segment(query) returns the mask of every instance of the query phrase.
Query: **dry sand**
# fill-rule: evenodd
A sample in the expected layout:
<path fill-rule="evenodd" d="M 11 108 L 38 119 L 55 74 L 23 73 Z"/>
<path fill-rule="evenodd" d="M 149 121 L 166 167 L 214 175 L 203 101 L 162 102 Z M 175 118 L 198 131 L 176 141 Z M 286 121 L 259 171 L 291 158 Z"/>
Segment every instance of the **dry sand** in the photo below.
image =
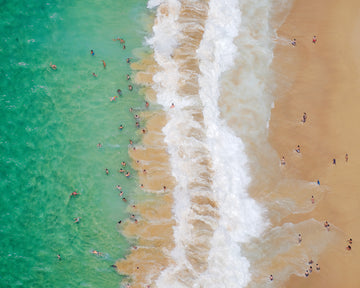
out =
<path fill-rule="evenodd" d="M 283 286 L 292 288 L 305 287 L 340 287 L 353 288 L 360 287 L 360 277 L 357 273 L 360 261 L 360 230 L 358 220 L 360 213 L 359 189 L 360 185 L 359 173 L 360 155 L 359 145 L 360 137 L 356 130 L 360 122 L 360 99 L 359 64 L 360 58 L 358 58 L 360 22 L 360 1 L 350 0 L 346 1 L 332 0 L 296 0 L 290 13 L 278 32 L 279 38 L 297 39 L 297 46 L 279 44 L 275 51 L 274 67 L 281 82 L 278 88 L 275 105 L 271 117 L 269 138 L 271 143 L 280 155 L 285 155 L 287 172 L 293 177 L 310 181 L 320 180 L 321 184 L 329 187 L 328 192 L 321 200 L 316 202 L 316 207 L 310 214 L 288 217 L 288 221 L 299 221 L 313 217 L 320 221 L 329 221 L 332 229 L 338 229 L 343 236 L 343 244 L 335 244 L 327 248 L 326 252 L 320 255 L 319 262 L 321 269 L 320 273 L 314 272 L 307 278 L 294 276 Z M 301 158 L 290 157 L 297 144 L 301 146 Z M 345 248 L 349 237 L 353 239 L 352 250 L 348 252 Z M 306 123 L 299 124 L 304 111 L 308 116 Z M 312 38 L 317 35 L 317 44 L 312 44 Z M 349 162 L 345 161 L 345 153 L 349 153 Z M 335 157 L 336 165 L 332 164 Z M 274 282 L 276 288 L 276 274 Z"/>

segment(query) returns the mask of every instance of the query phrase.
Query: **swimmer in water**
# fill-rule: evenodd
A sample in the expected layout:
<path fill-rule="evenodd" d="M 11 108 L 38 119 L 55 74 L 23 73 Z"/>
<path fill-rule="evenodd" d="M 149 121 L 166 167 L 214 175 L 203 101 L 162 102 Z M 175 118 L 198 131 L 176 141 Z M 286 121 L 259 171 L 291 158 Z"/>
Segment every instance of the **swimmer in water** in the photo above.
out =
<path fill-rule="evenodd" d="M 91 50 L 90 53 L 93 57 L 95 54 L 93 50 Z"/>
<path fill-rule="evenodd" d="M 104 60 L 102 60 L 102 62 L 105 70 L 106 67 L 106 64 Z"/>
<path fill-rule="evenodd" d="M 75 219 L 74 217 L 74 223 L 79 223 L 79 222 L 81 218 L 80 217 L 76 217 Z"/>
<path fill-rule="evenodd" d="M 125 171 L 124 169 L 120 168 L 119 172 L 122 173 L 126 172 Z"/>
<path fill-rule="evenodd" d="M 127 58 L 126 62 L 129 63 L 130 63 L 130 58 Z"/>
<path fill-rule="evenodd" d="M 50 67 L 54 70 L 58 69 L 56 68 L 58 67 L 54 64 L 50 63 Z"/>
<path fill-rule="evenodd" d="M 109 170 L 107 168 L 105 169 L 106 175 L 109 175 Z"/>
<path fill-rule="evenodd" d="M 60 262 L 61 259 L 61 255 L 59 254 L 58 253 L 57 257 Z"/>
<path fill-rule="evenodd" d="M 97 145 L 97 148 L 101 148 L 102 146 L 103 145 L 99 142 Z"/>
<path fill-rule="evenodd" d="M 94 250 L 90 253 L 97 255 L 99 255 L 100 257 L 101 254 L 102 253 L 96 250 Z"/>
<path fill-rule="evenodd" d="M 128 178 L 130 177 L 130 172 L 126 172 L 125 176 Z"/>
<path fill-rule="evenodd" d="M 94 73 L 91 74 L 95 77 L 96 77 L 98 76 Z"/>
<path fill-rule="evenodd" d="M 119 126 L 119 130 L 122 130 L 124 128 L 122 124 Z"/>
<path fill-rule="evenodd" d="M 127 80 L 130 80 L 130 76 L 131 75 L 127 74 Z"/>
<path fill-rule="evenodd" d="M 122 161 L 121 164 L 122 166 L 126 166 L 126 162 L 124 161 Z"/>
<path fill-rule="evenodd" d="M 115 99 L 119 96 L 114 96 L 110 98 L 110 100 L 111 102 L 117 100 Z"/>
<path fill-rule="evenodd" d="M 117 89 L 117 92 L 119 96 L 122 96 L 122 92 L 121 89 Z"/>
<path fill-rule="evenodd" d="M 145 106 L 147 109 L 149 106 L 149 102 L 146 101 Z"/>
<path fill-rule="evenodd" d="M 132 85 L 128 85 L 129 92 L 130 91 L 134 90 L 133 89 Z"/>
<path fill-rule="evenodd" d="M 119 185 L 118 185 L 115 187 L 119 190 L 121 190 L 123 188 Z"/>
<path fill-rule="evenodd" d="M 170 107 L 171 108 L 175 108 L 175 106 L 173 102 Z"/>
<path fill-rule="evenodd" d="M 72 192 L 70 196 L 70 199 L 72 196 L 76 197 L 74 196 L 80 195 L 80 192 L 79 194 L 76 190 Z"/>

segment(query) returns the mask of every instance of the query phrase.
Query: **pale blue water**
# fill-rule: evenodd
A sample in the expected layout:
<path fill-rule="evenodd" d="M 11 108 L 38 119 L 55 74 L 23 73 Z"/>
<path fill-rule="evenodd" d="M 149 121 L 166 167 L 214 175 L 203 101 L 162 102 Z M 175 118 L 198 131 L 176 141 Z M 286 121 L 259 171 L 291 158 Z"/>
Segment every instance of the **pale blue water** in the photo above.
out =
<path fill-rule="evenodd" d="M 132 74 L 125 58 L 134 57 L 132 50 L 141 49 L 144 36 L 144 23 L 148 13 L 145 0 L 119 1 L 48 1 L 3 1 L 0 16 L 0 64 L 1 73 L 0 82 L 0 160 L 0 287 L 120 287 L 121 276 L 110 266 L 127 253 L 131 244 L 121 234 L 117 221 L 128 217 L 127 206 L 134 201 L 132 195 L 138 188 L 135 171 L 126 166 L 133 176 L 129 179 L 117 172 L 122 161 L 129 162 L 128 149 L 129 140 L 141 141 L 129 107 L 144 109 L 144 100 L 133 83 L 134 91 L 128 92 L 126 74 Z M 117 183 L 122 186 L 129 203 L 122 201 L 116 188 Z M 126 39 L 126 50 L 121 48 L 119 41 L 111 41 L 115 36 Z M 113 102 L 109 100 L 120 87 L 124 95 Z M 70 193 L 76 189 L 81 195 L 76 198 L 69 198 Z M 103 256 L 99 257 L 89 253 L 94 249 L 101 251 Z M 50 62 L 57 64 L 57 72 L 49 68 Z M 82 217 L 79 224 L 73 222 L 73 217 Z M 110 176 L 105 175 L 104 168 L 110 169 Z M 122 132 L 118 128 L 120 123 L 126 127 Z M 104 145 L 100 150 L 96 146 L 98 141 Z M 108 66 L 104 69 L 101 60 L 105 60 Z M 62 260 L 57 260 L 57 254 L 61 254 Z M 89 55 L 92 48 L 96 56 Z M 98 78 L 92 77 L 93 72 L 97 74 Z"/>

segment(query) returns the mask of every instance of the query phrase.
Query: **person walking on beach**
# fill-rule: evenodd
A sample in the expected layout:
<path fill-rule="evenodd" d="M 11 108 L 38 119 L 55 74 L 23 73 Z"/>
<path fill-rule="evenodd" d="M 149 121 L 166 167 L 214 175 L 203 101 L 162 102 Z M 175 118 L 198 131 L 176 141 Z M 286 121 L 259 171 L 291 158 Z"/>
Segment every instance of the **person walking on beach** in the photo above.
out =
<path fill-rule="evenodd" d="M 313 205 L 315 203 L 315 199 L 313 195 L 312 194 L 311 201 Z"/>
<path fill-rule="evenodd" d="M 348 154 L 346 152 L 345 157 L 345 161 L 348 162 Z"/>
<path fill-rule="evenodd" d="M 301 234 L 298 234 L 298 243 L 300 244 L 302 242 L 302 238 Z"/>
<path fill-rule="evenodd" d="M 327 220 L 326 222 L 325 220 L 324 225 L 324 226 L 327 230 L 328 232 L 330 229 L 330 225 Z"/>
<path fill-rule="evenodd" d="M 333 165 L 336 165 L 336 160 L 337 159 L 333 158 Z"/>
<path fill-rule="evenodd" d="M 305 123 L 307 119 L 307 115 L 305 111 L 302 118 L 302 122 Z"/>
<path fill-rule="evenodd" d="M 293 46 L 296 46 L 296 39 L 294 38 L 291 43 Z"/>
<path fill-rule="evenodd" d="M 297 148 L 294 150 L 298 153 L 300 153 L 300 145 L 297 145 Z"/>
<path fill-rule="evenodd" d="M 314 34 L 312 41 L 313 44 L 316 44 L 317 40 L 317 38 Z"/>

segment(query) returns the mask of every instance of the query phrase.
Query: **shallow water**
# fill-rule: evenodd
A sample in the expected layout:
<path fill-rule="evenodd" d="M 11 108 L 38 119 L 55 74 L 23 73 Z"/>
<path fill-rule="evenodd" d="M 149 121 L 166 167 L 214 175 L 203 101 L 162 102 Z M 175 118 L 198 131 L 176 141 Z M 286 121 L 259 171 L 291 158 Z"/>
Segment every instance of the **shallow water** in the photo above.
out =
<path fill-rule="evenodd" d="M 49 286 L 64 287 L 119 287 L 121 277 L 110 265 L 127 253 L 131 244 L 121 234 L 117 221 L 129 217 L 127 207 L 132 201 L 132 193 L 138 185 L 135 170 L 131 169 L 128 153 L 129 138 L 136 143 L 140 140 L 133 116 L 129 111 L 129 107 L 143 109 L 144 101 L 135 84 L 132 92 L 128 92 L 126 74 L 133 76 L 126 58 L 131 57 L 136 60 L 131 50 L 141 48 L 145 29 L 141 20 L 147 17 L 146 1 L 133 1 L 125 4 L 118 1 L 110 1 L 105 5 L 100 1 L 20 1 L 3 3 L 0 22 L 1 38 L 0 58 L 1 62 L 0 97 L 0 132 L 1 158 L 0 241 L 2 249 L 0 255 L 0 287 L 45 287 Z M 121 165 L 121 161 L 126 161 L 131 175 L 129 179 L 117 172 Z M 116 187 L 117 183 L 121 185 L 128 203 L 122 202 Z M 123 37 L 126 41 L 126 49 L 121 48 L 119 41 L 111 41 L 115 37 Z M 123 95 L 110 103 L 110 97 L 115 96 L 118 88 L 123 90 Z M 74 189 L 81 194 L 75 198 L 68 197 Z M 91 255 L 92 250 L 99 250 L 103 256 Z M 57 64 L 57 71 L 50 69 L 49 63 Z M 75 224 L 74 217 L 81 217 L 80 222 Z M 106 177 L 105 168 L 110 169 L 110 175 Z M 124 130 L 117 129 L 121 123 L 125 126 Z M 91 48 L 95 51 L 95 56 L 90 55 Z M 102 59 L 108 64 L 104 70 Z M 58 261 L 57 254 L 61 255 L 62 260 Z M 101 141 L 102 149 L 96 148 Z"/>

